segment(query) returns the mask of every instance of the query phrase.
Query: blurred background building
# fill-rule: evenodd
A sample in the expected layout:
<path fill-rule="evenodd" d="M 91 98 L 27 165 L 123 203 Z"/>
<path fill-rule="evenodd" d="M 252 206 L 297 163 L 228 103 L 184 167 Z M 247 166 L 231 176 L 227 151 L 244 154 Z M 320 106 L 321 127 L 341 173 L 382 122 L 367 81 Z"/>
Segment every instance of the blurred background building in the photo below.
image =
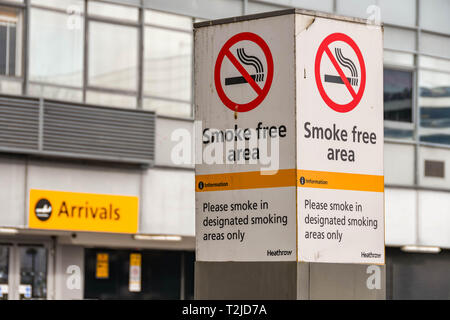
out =
<path fill-rule="evenodd" d="M 380 19 L 384 24 L 384 78 L 387 299 L 432 298 L 450 299 L 450 18 L 450 0 L 280 0 L 276 1 L 224 0 L 0 0 L 0 299 L 128 299 L 193 299 L 195 237 L 194 220 L 194 170 L 192 164 L 175 165 L 171 159 L 172 147 L 178 143 L 171 139 L 172 132 L 180 128 L 193 132 L 193 58 L 192 22 L 278 10 L 294 7 L 369 19 Z M 30 202 L 30 190 L 48 190 L 105 195 L 135 196 L 139 198 L 137 233 L 123 233 L 74 231 L 70 221 L 56 231 L 36 229 L 29 223 L 35 204 Z M 132 277 L 132 266 L 140 268 L 140 276 Z M 132 281 L 139 284 L 139 290 L 132 289 Z"/>

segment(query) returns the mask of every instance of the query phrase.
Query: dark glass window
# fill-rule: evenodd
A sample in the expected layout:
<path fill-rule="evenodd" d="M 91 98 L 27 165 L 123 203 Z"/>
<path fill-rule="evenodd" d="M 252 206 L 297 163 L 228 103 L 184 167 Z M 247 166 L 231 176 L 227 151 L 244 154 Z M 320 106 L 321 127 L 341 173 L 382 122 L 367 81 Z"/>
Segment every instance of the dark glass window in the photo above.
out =
<path fill-rule="evenodd" d="M 176 251 L 152 250 L 142 250 L 134 251 L 130 250 L 94 249 L 85 249 L 85 290 L 84 297 L 87 299 L 116 299 L 153 300 L 180 299 L 181 281 L 181 256 L 184 252 Z M 142 258 L 141 267 L 141 292 L 130 292 L 129 288 L 130 272 L 130 253 L 140 253 Z M 107 277 L 101 278 L 96 277 L 97 259 L 97 253 L 104 253 L 108 254 Z"/>
<path fill-rule="evenodd" d="M 406 300 L 423 299 L 442 300 L 450 298 L 450 275 L 449 271 L 450 257 L 450 250 L 444 250 L 438 254 L 420 253 L 406 253 L 397 248 L 386 248 L 386 295 L 388 300 Z"/>
<path fill-rule="evenodd" d="M 450 136 L 449 132 L 450 124 L 450 73 L 428 71 L 422 70 L 419 74 L 420 96 L 419 100 L 420 112 L 420 141 L 439 144 L 450 144 Z"/>
<path fill-rule="evenodd" d="M 9 278 L 8 280 L 9 270 L 9 247 L 6 245 L 1 245 L 0 243 L 0 300 L 7 300 L 8 298 L 8 286 Z"/>
<path fill-rule="evenodd" d="M 185 257 L 184 261 L 185 279 L 185 299 L 188 300 L 194 300 L 194 279 L 195 253 L 193 252 L 186 252 L 184 253 Z"/>
<path fill-rule="evenodd" d="M 413 73 L 410 71 L 406 71 L 390 69 L 384 69 L 384 120 L 407 122 L 412 122 L 412 99 Z"/>
<path fill-rule="evenodd" d="M 20 246 L 20 285 L 19 289 L 20 299 L 45 299 L 47 296 L 47 252 L 46 248 L 38 246 Z"/>
<path fill-rule="evenodd" d="M 8 284 L 9 260 L 9 247 L 5 245 L 0 245 L 0 284 Z"/>

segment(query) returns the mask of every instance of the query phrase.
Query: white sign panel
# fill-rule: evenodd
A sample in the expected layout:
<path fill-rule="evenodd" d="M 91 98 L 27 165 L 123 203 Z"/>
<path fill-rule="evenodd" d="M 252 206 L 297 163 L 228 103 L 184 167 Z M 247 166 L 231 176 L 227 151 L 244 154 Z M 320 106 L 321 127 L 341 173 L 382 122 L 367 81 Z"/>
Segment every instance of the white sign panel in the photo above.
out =
<path fill-rule="evenodd" d="M 294 261 L 360 263 L 384 263 L 383 113 L 382 90 L 382 33 L 381 28 L 353 22 L 290 13 L 283 15 L 236 22 L 198 25 L 195 30 L 196 185 L 196 257 L 198 261 Z"/>
<path fill-rule="evenodd" d="M 383 167 L 383 105 L 382 32 L 380 27 L 368 26 L 361 24 L 317 18 L 307 31 L 297 37 L 297 59 L 297 69 L 302 76 L 297 77 L 299 83 L 297 95 L 297 165 L 299 178 L 298 191 L 298 253 L 300 262 L 384 263 L 384 190 Z"/>
<path fill-rule="evenodd" d="M 294 63 L 294 15 L 199 28 L 195 30 L 195 97 L 197 127 L 196 184 L 196 258 L 200 261 L 296 261 L 296 223 L 295 146 L 295 71 L 292 67 Z"/>

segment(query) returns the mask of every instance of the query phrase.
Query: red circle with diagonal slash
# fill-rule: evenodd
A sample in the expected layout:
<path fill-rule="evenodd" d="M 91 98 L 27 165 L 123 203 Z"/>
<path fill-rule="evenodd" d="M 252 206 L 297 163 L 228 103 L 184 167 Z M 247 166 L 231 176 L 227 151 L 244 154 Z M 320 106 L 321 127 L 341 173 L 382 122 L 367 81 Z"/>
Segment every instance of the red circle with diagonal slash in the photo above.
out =
<path fill-rule="evenodd" d="M 366 81 L 366 72 L 364 60 L 361 51 L 355 42 L 348 35 L 341 33 L 333 33 L 325 38 L 320 45 L 316 55 L 315 64 L 315 75 L 317 87 L 322 98 L 329 107 L 338 112 L 345 113 L 354 109 L 360 102 L 364 92 Z M 361 80 L 358 92 L 356 93 L 348 81 L 339 65 L 329 49 L 329 45 L 336 41 L 341 41 L 347 43 L 355 52 L 359 62 L 361 71 Z M 353 98 L 353 100 L 346 104 L 339 104 L 332 100 L 327 94 L 323 86 L 320 76 L 320 64 L 324 52 L 327 54 L 333 65 Z"/>
<path fill-rule="evenodd" d="M 273 78 L 274 69 L 271 51 L 265 41 L 259 36 L 253 33 L 247 32 L 242 32 L 231 37 L 224 45 L 220 51 L 216 60 L 214 76 L 215 80 L 215 86 L 219 97 L 226 107 L 227 107 L 233 111 L 242 112 L 247 112 L 257 107 L 266 97 L 270 89 Z M 238 42 L 245 40 L 252 41 L 258 45 L 262 50 L 265 56 L 267 64 L 267 74 L 266 81 L 262 89 L 251 77 L 246 70 L 233 55 L 230 50 L 231 47 Z M 257 97 L 248 103 L 242 104 L 237 103 L 228 98 L 223 89 L 220 77 L 220 73 L 223 62 L 225 55 L 246 80 L 249 85 L 254 89 L 257 94 Z"/>

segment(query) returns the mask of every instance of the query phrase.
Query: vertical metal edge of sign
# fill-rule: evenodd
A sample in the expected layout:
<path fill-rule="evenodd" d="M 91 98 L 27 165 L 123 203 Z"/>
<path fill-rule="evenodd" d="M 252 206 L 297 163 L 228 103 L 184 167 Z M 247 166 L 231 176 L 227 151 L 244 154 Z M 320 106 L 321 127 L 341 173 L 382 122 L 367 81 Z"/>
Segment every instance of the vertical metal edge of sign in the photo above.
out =
<path fill-rule="evenodd" d="M 25 205 L 24 212 L 25 216 L 24 219 L 24 223 L 28 229 L 31 229 L 30 226 L 31 206 L 31 194 L 33 191 L 33 189 L 28 190 L 28 189 L 26 185 L 25 194 Z M 27 176 L 25 179 L 27 180 Z M 27 185 L 26 180 L 25 183 Z"/>
<path fill-rule="evenodd" d="M 134 234 L 139 233 L 140 229 L 140 224 L 141 218 L 140 220 L 141 210 L 141 200 L 142 184 L 140 188 L 139 196 L 134 196 L 138 199 L 136 199 L 137 203 L 136 210 L 137 211 L 136 214 L 135 226 L 133 232 L 129 232 L 129 233 Z M 142 176 L 141 179 L 142 181 Z"/>
<path fill-rule="evenodd" d="M 196 59 L 198 48 L 197 50 L 198 42 L 198 27 L 195 27 L 194 23 L 193 34 L 193 60 L 192 62 L 194 67 L 193 70 L 193 88 L 192 92 L 193 110 L 194 125 L 193 132 L 193 154 L 194 166 L 194 226 L 195 248 L 194 252 L 195 258 L 195 262 L 199 261 L 198 258 L 197 229 L 197 197 L 196 186 L 197 164 L 197 147 L 196 145 L 198 137 L 196 135 L 196 129 L 195 124 L 197 120 L 198 112 L 196 97 L 197 85 L 197 77 L 198 79 L 197 70 L 198 68 L 197 63 L 197 57 Z"/>
<path fill-rule="evenodd" d="M 28 160 L 25 160 L 25 167 L 24 190 L 25 192 L 24 197 L 25 203 L 24 212 L 23 212 L 25 216 L 23 221 L 26 228 L 30 229 L 30 220 L 31 200 L 31 194 L 33 189 L 29 189 L 28 176 Z"/>
<path fill-rule="evenodd" d="M 383 162 L 383 171 L 382 169 L 383 175 L 383 212 L 384 234 L 384 238 L 383 240 L 384 244 L 384 248 L 383 265 L 387 264 L 386 263 L 386 215 L 385 188 L 385 171 L 384 160 Z M 384 59 L 384 52 L 383 48 L 384 40 L 384 26 L 382 25 L 380 26 L 381 38 L 381 62 L 383 65 Z M 382 136 L 383 145 L 382 152 L 382 158 L 384 159 L 384 122 L 383 125 L 383 130 L 381 130 Z M 384 80 L 384 73 L 382 69 L 381 72 L 381 82 L 383 86 Z M 383 109 L 384 107 L 384 101 L 383 103 Z"/>
<path fill-rule="evenodd" d="M 297 142 L 298 138 L 297 125 L 297 97 L 298 93 L 297 82 L 297 35 L 296 31 L 297 21 L 297 14 L 295 13 L 293 14 L 294 46 L 293 44 L 294 52 L 293 56 L 294 70 L 295 70 L 294 75 L 294 121 L 294 137 L 295 141 L 294 146 L 295 149 L 294 154 L 295 158 L 294 162 L 295 172 L 295 186 L 294 184 L 295 192 L 295 202 L 296 208 L 295 212 L 296 224 L 296 235 L 295 239 L 296 245 L 296 263 L 300 262 L 299 261 L 299 245 L 298 241 L 299 229 L 298 217 L 299 213 L 298 200 L 299 202 L 298 195 L 298 187 L 297 183 L 298 179 L 298 170 L 297 166 L 298 166 L 297 160 L 298 156 L 298 146 Z"/>
<path fill-rule="evenodd" d="M 141 220 L 141 214 L 143 210 L 140 210 L 144 207 L 143 206 L 140 200 L 144 198 L 144 179 L 143 175 L 141 175 L 139 181 L 139 190 L 137 198 L 137 214 L 135 231 L 134 232 L 135 234 L 140 232 L 141 228 L 140 224 Z"/>

